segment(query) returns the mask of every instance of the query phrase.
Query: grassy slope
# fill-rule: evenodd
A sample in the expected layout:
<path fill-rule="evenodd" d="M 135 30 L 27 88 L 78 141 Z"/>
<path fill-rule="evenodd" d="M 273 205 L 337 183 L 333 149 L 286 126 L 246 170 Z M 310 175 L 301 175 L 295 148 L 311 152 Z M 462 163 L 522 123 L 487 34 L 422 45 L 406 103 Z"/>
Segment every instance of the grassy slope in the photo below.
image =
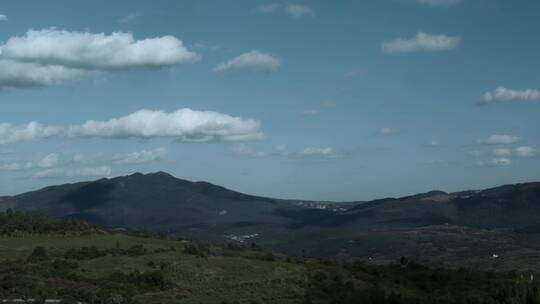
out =
<path fill-rule="evenodd" d="M 121 282 L 114 279 L 116 275 L 149 274 L 158 270 L 171 285 L 165 288 L 156 288 L 129 282 L 123 279 L 124 286 L 132 284 L 128 303 L 251 303 L 391 303 L 540 303 L 539 286 L 530 282 L 527 276 L 522 277 L 507 273 L 488 273 L 460 270 L 433 270 L 414 263 L 407 262 L 392 266 L 371 266 L 359 263 L 342 265 L 306 259 L 293 259 L 282 256 L 275 256 L 263 251 L 230 249 L 218 247 L 211 248 L 212 254 L 201 256 L 184 253 L 184 249 L 192 244 L 188 241 L 178 241 L 118 234 L 61 235 L 43 234 L 20 237 L 0 237 L 0 267 L 15 274 L 14 279 L 27 277 L 32 282 L 43 281 L 55 288 L 60 285 L 74 290 L 92 284 L 111 291 L 111 286 Z M 66 251 L 83 247 L 94 246 L 101 250 L 110 249 L 127 249 L 135 245 L 143 245 L 147 252 L 139 255 L 109 255 L 76 260 L 76 267 L 64 270 L 65 275 L 55 275 L 54 261 L 63 261 L 64 265 L 70 261 L 64 258 Z M 27 259 L 37 246 L 45 246 L 49 256 L 46 260 Z M 9 294 L 10 279 L 2 274 L 0 269 L 0 293 Z M 23 294 L 29 297 L 35 296 L 30 289 Z M 469 299 L 471 302 L 464 302 L 459 299 Z"/>
<path fill-rule="evenodd" d="M 143 294 L 136 297 L 141 303 L 220 303 L 224 298 L 229 301 L 251 299 L 256 299 L 271 303 L 295 303 L 303 292 L 295 282 L 301 281 L 305 266 L 283 261 L 266 261 L 252 258 L 255 252 L 229 252 L 220 248 L 220 254 L 203 258 L 181 252 L 185 242 L 129 236 L 122 234 L 103 235 L 70 236 L 52 235 L 42 235 L 12 238 L 0 238 L 0 261 L 20 259 L 29 256 L 36 246 L 44 246 L 51 255 L 60 254 L 72 248 L 79 248 L 85 246 L 95 246 L 100 249 L 114 248 L 119 244 L 121 248 L 128 248 L 134 245 L 144 245 L 150 253 L 140 256 L 106 256 L 93 259 L 78 261 L 79 265 L 76 273 L 82 277 L 93 279 L 104 279 L 116 272 L 129 273 L 133 271 L 147 272 L 154 270 L 149 265 L 150 261 L 158 265 L 162 262 L 169 264 L 165 270 L 166 278 L 175 283 L 175 288 L 166 291 Z M 152 252 L 159 249 L 170 250 L 165 252 Z M 170 251 L 171 247 L 177 250 Z"/>

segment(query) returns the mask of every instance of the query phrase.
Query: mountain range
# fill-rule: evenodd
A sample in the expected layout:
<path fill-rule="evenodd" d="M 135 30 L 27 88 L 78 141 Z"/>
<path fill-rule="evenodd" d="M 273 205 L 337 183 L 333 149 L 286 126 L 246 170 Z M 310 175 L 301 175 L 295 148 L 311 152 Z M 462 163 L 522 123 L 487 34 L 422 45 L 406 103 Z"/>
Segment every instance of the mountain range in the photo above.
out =
<path fill-rule="evenodd" d="M 9 197 L 0 197 L 0 208 L 39 212 L 61 218 L 78 218 L 113 228 L 154 231 L 168 234 L 217 242 L 254 242 L 286 253 L 330 257 L 344 256 L 348 258 L 369 260 L 382 263 L 402 255 L 413 257 L 428 263 L 452 267 L 467 259 L 479 267 L 488 268 L 493 267 L 492 255 L 505 256 L 499 267 L 516 267 L 516 263 L 525 267 L 537 267 L 536 257 L 530 258 L 540 245 L 537 235 L 540 230 L 540 186 L 538 182 L 509 185 L 483 190 L 473 190 L 451 193 L 436 191 L 398 198 L 387 198 L 364 202 L 345 202 L 341 203 L 278 199 L 248 195 L 205 182 L 193 182 L 176 178 L 164 172 L 146 174 L 137 173 L 127 176 L 54 186 Z"/>

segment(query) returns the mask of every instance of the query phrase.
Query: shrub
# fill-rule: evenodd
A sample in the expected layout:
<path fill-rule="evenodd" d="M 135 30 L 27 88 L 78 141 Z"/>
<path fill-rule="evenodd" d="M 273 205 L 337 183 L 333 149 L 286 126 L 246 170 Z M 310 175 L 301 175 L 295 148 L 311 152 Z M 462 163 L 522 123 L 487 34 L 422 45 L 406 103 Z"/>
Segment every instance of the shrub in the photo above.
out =
<path fill-rule="evenodd" d="M 66 258 L 81 260 L 92 259 L 100 257 L 105 256 L 105 252 L 104 251 L 100 251 L 97 247 L 93 246 L 89 247 L 84 247 L 77 249 L 71 249 L 66 252 L 65 255 Z"/>
<path fill-rule="evenodd" d="M 211 253 L 208 245 L 200 243 L 191 242 L 185 246 L 183 252 L 183 253 L 187 254 L 194 255 L 201 257 L 205 257 Z"/>
<path fill-rule="evenodd" d="M 48 255 L 46 250 L 45 247 L 41 246 L 38 246 L 34 248 L 33 251 L 30 256 L 30 259 L 35 260 L 43 260 L 48 258 Z"/>

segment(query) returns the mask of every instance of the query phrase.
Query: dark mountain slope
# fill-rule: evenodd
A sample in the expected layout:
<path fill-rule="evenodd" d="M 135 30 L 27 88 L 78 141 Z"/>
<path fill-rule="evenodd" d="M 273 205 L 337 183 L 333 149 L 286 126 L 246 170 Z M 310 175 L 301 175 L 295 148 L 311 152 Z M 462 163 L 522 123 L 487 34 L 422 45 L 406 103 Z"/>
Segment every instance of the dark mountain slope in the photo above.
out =
<path fill-rule="evenodd" d="M 459 223 L 469 226 L 491 228 L 521 228 L 540 223 L 540 183 L 537 182 L 533 183 L 529 183 L 509 185 L 483 190 L 471 195 L 459 196 L 452 200 L 452 204 L 456 207 L 456 215 Z"/>
<path fill-rule="evenodd" d="M 332 208 L 321 209 L 321 203 L 282 200 L 253 196 L 237 192 L 206 182 L 193 182 L 176 178 L 164 172 L 147 174 L 137 173 L 127 176 L 50 187 L 12 197 L 0 198 L 0 209 L 12 208 L 29 211 L 40 211 L 58 217 L 79 217 L 101 224 L 131 228 L 140 228 L 164 231 L 178 231 L 195 228 L 202 229 L 230 227 L 237 228 L 271 225 L 297 229 L 313 226 L 322 227 L 344 227 L 358 229 L 369 227 L 417 227 L 447 223 L 482 228 L 523 228 L 540 223 L 540 183 L 528 183 L 502 186 L 480 191 L 467 191 L 452 193 L 435 191 L 398 198 L 388 198 L 354 204 L 348 210 Z M 316 205 L 315 209 L 304 206 Z"/>
<path fill-rule="evenodd" d="M 275 215 L 274 208 L 291 208 L 292 205 L 279 200 L 247 195 L 205 182 L 192 182 L 175 178 L 167 173 L 159 172 L 145 175 L 138 173 L 128 176 L 50 187 L 4 199 L 0 205 L 26 211 L 40 211 L 58 217 L 73 217 L 86 219 L 101 224 L 131 228 L 141 228 L 162 231 L 178 231 L 196 227 L 201 229 L 220 228 L 232 226 L 237 222 L 248 221 L 263 225 L 283 224 L 288 219 Z"/>

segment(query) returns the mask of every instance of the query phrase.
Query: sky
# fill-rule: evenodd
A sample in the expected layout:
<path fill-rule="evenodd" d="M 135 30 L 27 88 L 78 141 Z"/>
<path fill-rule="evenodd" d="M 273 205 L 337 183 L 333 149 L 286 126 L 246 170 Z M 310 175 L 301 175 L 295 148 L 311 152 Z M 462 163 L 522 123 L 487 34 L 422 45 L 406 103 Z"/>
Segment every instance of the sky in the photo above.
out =
<path fill-rule="evenodd" d="M 305 1 L 140 1 L 66 0 L 46 1 L 4 0 L 0 5 L 0 195 L 13 195 L 50 185 L 164 170 L 179 178 L 207 181 L 250 194 L 284 198 L 348 201 L 412 194 L 437 189 L 448 191 L 485 188 L 505 184 L 540 180 L 540 2 L 535 0 L 423 0 Z"/>

